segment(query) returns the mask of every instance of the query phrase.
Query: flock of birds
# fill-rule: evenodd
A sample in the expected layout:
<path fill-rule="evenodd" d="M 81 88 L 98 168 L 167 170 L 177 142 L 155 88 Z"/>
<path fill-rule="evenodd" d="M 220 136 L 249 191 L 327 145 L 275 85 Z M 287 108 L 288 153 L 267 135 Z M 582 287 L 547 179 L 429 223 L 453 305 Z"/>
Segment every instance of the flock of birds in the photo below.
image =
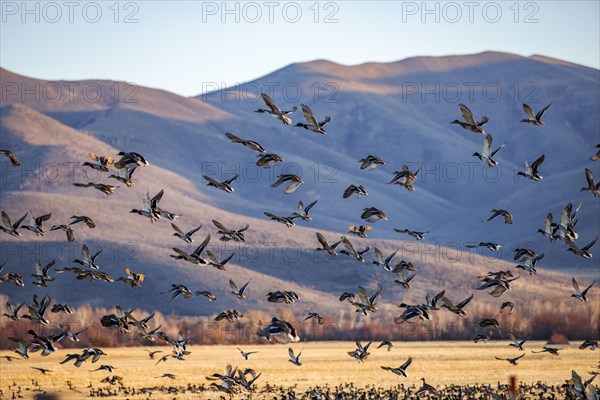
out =
<path fill-rule="evenodd" d="M 156 365 L 171 359 L 183 360 L 191 352 L 187 349 L 190 339 L 179 333 L 178 337 L 171 337 L 157 327 L 150 327 L 154 314 L 141 317 L 116 305 L 115 312 L 101 317 L 102 327 L 139 335 L 150 343 L 158 339 L 171 346 L 172 352 L 157 359 Z M 75 241 L 75 227 L 81 224 L 92 230 L 96 223 L 86 215 L 73 215 L 68 223 L 52 225 L 48 230 L 43 225 L 53 217 L 51 213 L 38 216 L 29 211 L 13 223 L 6 212 L 2 210 L 2 232 L 20 238 L 24 229 L 42 237 L 49 231 L 64 231 L 69 242 Z M 592 258 L 591 250 L 598 238 L 581 247 L 577 244 L 576 219 L 581 203 L 575 210 L 570 202 L 561 212 L 559 221 L 554 222 L 550 212 L 539 232 L 552 242 L 561 241 L 567 245 L 567 250 L 580 257 Z M 460 317 L 466 316 L 473 294 L 458 302 L 449 299 L 443 290 L 433 296 L 428 293 L 423 304 L 399 304 L 403 311 L 394 321 L 398 324 L 430 320 L 433 313 L 443 309 Z M 133 177 L 137 170 L 149 164 L 145 157 L 135 152 L 120 152 L 117 158 L 90 153 L 83 166 L 108 174 L 110 165 L 116 170 L 107 177 L 130 187 L 135 184 Z M 62 325 L 56 334 L 43 336 L 32 329 L 28 331 L 29 338 L 9 337 L 16 343 L 15 354 L 25 359 L 38 351 L 43 357 L 58 351 L 56 344 L 65 339 L 76 341 L 86 328 L 74 332 Z M 7 303 L 4 316 L 10 320 L 26 319 L 41 325 L 50 325 L 49 313 L 73 313 L 68 304 L 53 303 L 48 294 L 41 299 L 35 294 L 31 305 Z M 193 243 L 200 226 L 186 232 L 173 222 L 182 216 L 159 207 L 164 190 L 151 197 L 147 192 L 141 209 L 132 208 L 131 213 L 147 218 L 152 224 L 164 218 L 172 222 L 173 235 L 187 244 Z M 209 376 L 210 388 L 230 395 L 254 389 L 253 384 L 262 375 L 250 369 L 241 370 L 228 365 L 224 372 Z M 468 106 L 460 104 L 459 109 L 463 119 L 450 122 L 470 132 L 484 136 L 482 152 L 472 154 L 491 168 L 499 164 L 494 158 L 506 143 L 492 150 L 493 137 L 482 128 L 490 120 L 484 116 L 477 122 Z M 93 254 L 84 243 L 80 259 L 73 260 L 74 266 L 53 269 L 58 273 L 73 273 L 78 280 L 87 279 L 114 282 L 115 278 L 100 270 L 99 259 L 102 249 Z M 209 233 L 199 246 L 190 251 L 173 246 L 171 258 L 196 265 L 211 266 L 224 272 L 234 253 L 221 259 L 206 249 L 212 237 Z M 395 283 L 408 290 L 416 272 L 415 266 L 407 261 L 393 262 L 397 252 L 386 254 L 374 247 L 372 263 L 393 274 Z M 345 235 L 333 243 L 320 233 L 315 233 L 319 246 L 316 250 L 335 257 L 339 253 L 364 263 L 371 247 L 358 248 Z M 300 342 L 297 329 L 289 322 L 273 317 L 268 324 L 259 323 L 257 335 L 265 340 L 283 344 Z M 377 312 L 382 288 L 380 284 L 371 294 L 360 285 L 356 293 L 346 292 L 339 297 L 340 302 L 346 302 L 364 317 Z M 478 290 L 489 290 L 491 296 L 498 298 L 511 289 L 511 283 L 520 277 L 507 270 L 490 272 L 479 277 Z M 573 376 L 559 391 L 572 399 L 597 399 L 597 392 L 592 382 L 598 372 L 594 371 L 591 379 L 584 381 L 573 370 Z M 284 160 L 254 141 L 226 133 L 228 139 L 258 153 L 257 166 L 269 168 Z M 288 216 L 279 216 L 269 212 L 263 214 L 268 218 L 291 228 L 296 220 L 311 221 L 310 212 L 317 203 L 316 199 L 307 205 L 300 201 L 296 211 Z M 78 353 L 68 353 L 60 364 L 71 363 L 76 367 L 103 359 L 107 355 L 100 348 L 87 348 Z M 518 248 L 513 255 L 519 269 L 535 275 L 537 263 L 545 256 L 527 248 Z M 302 103 L 301 110 L 307 122 L 294 125 L 319 134 L 326 134 L 324 127 L 332 120 L 328 115 L 320 123 L 309 107 Z M 288 125 L 293 124 L 290 116 L 298 107 L 283 112 L 267 94 L 261 96 L 268 108 L 256 110 Z M 405 164 L 388 182 L 414 192 L 419 170 L 412 171 Z M 203 296 L 212 302 L 217 297 L 209 291 L 192 291 L 184 284 L 172 284 L 170 289 L 163 293 L 171 299 Z M 244 242 L 249 225 L 234 230 L 213 219 L 213 224 L 221 241 Z M 36 261 L 33 285 L 45 287 L 56 278 L 51 274 L 56 259 L 43 266 Z M 294 174 L 281 174 L 271 187 L 285 185 L 284 194 L 293 193 L 303 182 L 302 178 Z M 532 164 L 526 163 L 519 175 L 536 182 L 542 180 L 540 169 L 546 157 L 542 154 Z M 290 291 L 275 291 L 266 294 L 268 302 L 290 304 L 300 299 L 297 293 Z M 416 396 L 426 393 L 434 397 L 448 391 L 462 390 L 455 387 L 436 389 L 422 378 L 422 387 L 405 393 Z M 145 274 L 125 268 L 125 276 L 115 279 L 133 288 L 141 286 L 145 279 Z M 223 181 L 204 176 L 208 186 L 229 193 L 233 192 L 238 175 Z M 362 363 L 368 359 L 372 340 L 365 344 L 356 339 L 356 349 L 348 352 L 349 356 Z M 550 104 L 535 114 L 529 105 L 523 104 L 526 117 L 522 122 L 538 126 L 544 125 L 542 119 Z M 0 282 L 25 286 L 25 279 L 17 271 L 4 272 L 5 263 L 0 266 Z M 76 182 L 75 187 L 92 188 L 110 196 L 120 187 L 108 183 Z M 517 339 L 510 333 L 511 345 L 523 353 L 513 358 L 496 358 L 516 366 L 525 355 L 523 345 L 529 338 Z M 377 207 L 364 208 L 360 218 L 369 223 L 387 219 L 386 214 Z M 414 359 L 409 356 L 400 366 L 380 366 L 384 370 L 405 378 Z M 585 175 L 588 185 L 580 189 L 600 198 L 600 184 L 595 182 L 592 172 L 586 168 Z M 490 216 L 482 221 L 488 223 L 498 218 L 511 225 L 514 219 L 508 210 L 492 209 Z M 373 170 L 386 162 L 377 156 L 369 155 L 360 160 L 360 168 Z M 573 297 L 585 303 L 593 282 L 581 290 L 577 281 L 572 277 Z M 246 297 L 245 292 L 251 280 L 240 286 L 230 278 L 231 294 L 242 302 Z M 215 320 L 235 321 L 244 315 L 236 309 L 227 309 L 216 316 Z M 373 229 L 370 225 L 349 226 L 348 233 L 363 239 Z M 364 186 L 350 185 L 342 194 L 343 198 L 368 195 Z M 297 367 L 302 367 L 301 354 L 288 347 L 289 361 Z M 479 321 L 481 328 L 500 327 L 496 318 L 482 317 Z M 419 241 L 429 232 L 394 229 Z M 104 379 L 103 383 L 124 388 L 123 378 L 115 375 Z M 323 325 L 324 317 L 314 310 L 305 317 Z M 18 157 L 9 150 L 0 150 L 16 166 L 20 165 Z M 512 314 L 516 304 L 506 300 L 500 306 L 500 312 L 506 310 Z M 498 250 L 502 244 L 483 242 L 472 246 Z M 579 348 L 598 349 L 598 340 L 586 340 Z M 545 346 L 540 351 L 557 356 L 559 348 Z M 491 337 L 481 332 L 474 342 L 487 342 Z M 332 388 L 315 388 L 313 392 L 322 394 L 338 390 Z M 95 370 L 112 373 L 114 367 L 104 364 Z M 388 339 L 378 345 L 390 351 L 393 345 Z M 246 352 L 239 349 L 243 358 L 247 360 L 255 351 Z M 151 360 L 160 352 L 147 350 Z M 33 367 L 45 375 L 53 371 Z M 600 150 L 590 160 L 600 160 Z M 164 374 L 164 378 L 176 379 L 174 374 Z M 16 357 L 4 356 L 9 362 Z M 365 389 L 364 394 L 377 389 Z M 495 390 L 488 386 L 489 394 Z"/>

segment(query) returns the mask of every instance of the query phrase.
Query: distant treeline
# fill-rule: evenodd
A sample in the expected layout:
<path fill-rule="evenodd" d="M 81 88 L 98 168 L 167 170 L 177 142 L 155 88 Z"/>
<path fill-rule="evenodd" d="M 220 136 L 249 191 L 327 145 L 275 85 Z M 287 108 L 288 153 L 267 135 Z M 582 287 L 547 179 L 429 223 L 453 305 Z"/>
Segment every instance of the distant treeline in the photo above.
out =
<path fill-rule="evenodd" d="M 346 311 L 334 316 L 323 315 L 324 323 L 320 326 L 315 319 L 304 320 L 306 315 L 295 314 L 292 304 L 276 317 L 292 323 L 298 330 L 302 339 L 307 341 L 362 340 L 422 341 L 445 340 L 472 340 L 479 334 L 486 334 L 493 340 L 506 340 L 509 332 L 520 338 L 530 337 L 535 340 L 581 341 L 600 338 L 599 325 L 600 305 L 581 303 L 574 299 L 567 299 L 561 303 L 551 303 L 538 300 L 531 301 L 522 313 L 518 306 L 512 315 L 506 311 L 502 313 L 485 305 L 473 304 L 467 308 L 468 316 L 461 318 L 443 309 L 431 312 L 431 320 L 414 323 L 394 324 L 393 317 L 402 313 L 400 307 L 396 315 L 381 312 L 365 317 Z M 0 348 L 5 349 L 15 348 L 15 343 L 10 338 L 30 340 L 31 336 L 26 332 L 30 329 L 43 336 L 58 333 L 63 325 L 68 325 L 73 332 L 86 327 L 87 331 L 79 336 L 80 342 L 73 342 L 65 338 L 60 343 L 60 347 L 106 347 L 166 345 L 163 340 L 156 338 L 154 342 L 141 337 L 133 325 L 129 334 L 104 327 L 99 323 L 102 316 L 114 313 L 115 309 L 95 308 L 86 305 L 73 309 L 73 314 L 47 313 L 50 325 L 40 325 L 23 318 L 13 322 L 4 316 L 0 325 Z M 151 330 L 161 325 L 160 330 L 172 337 L 177 337 L 178 332 L 191 339 L 190 343 L 199 345 L 214 344 L 255 344 L 267 342 L 256 334 L 259 322 L 268 323 L 273 316 L 259 312 L 251 311 L 235 322 L 215 321 L 214 317 L 198 317 L 166 315 L 156 311 L 148 324 Z M 501 327 L 479 327 L 479 320 L 484 317 L 497 319 Z M 132 314 L 139 320 L 152 313 L 137 309 Z M 26 312 L 26 304 L 20 312 Z M 3 308 L 6 302 L 1 299 Z"/>

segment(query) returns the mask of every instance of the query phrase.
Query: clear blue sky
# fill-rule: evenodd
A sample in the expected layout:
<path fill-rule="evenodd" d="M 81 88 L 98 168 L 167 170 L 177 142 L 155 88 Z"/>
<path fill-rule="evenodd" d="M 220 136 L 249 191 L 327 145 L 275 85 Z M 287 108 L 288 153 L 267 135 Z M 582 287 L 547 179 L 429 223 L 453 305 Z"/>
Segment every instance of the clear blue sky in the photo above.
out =
<path fill-rule="evenodd" d="M 17 73 L 45 79 L 114 79 L 164 89 L 188 96 L 199 94 L 204 84 L 212 82 L 229 86 L 256 78 L 294 62 L 327 59 L 344 64 L 358 64 L 371 61 L 386 62 L 421 55 L 467 54 L 490 50 L 504 51 L 524 55 L 543 54 L 596 68 L 600 68 L 600 1 L 477 1 L 435 2 L 427 2 L 424 9 L 422 1 L 374 2 L 350 1 L 314 2 L 259 1 L 255 2 L 145 1 L 78 2 L 71 8 L 61 0 L 54 3 L 1 0 L 0 65 Z"/>

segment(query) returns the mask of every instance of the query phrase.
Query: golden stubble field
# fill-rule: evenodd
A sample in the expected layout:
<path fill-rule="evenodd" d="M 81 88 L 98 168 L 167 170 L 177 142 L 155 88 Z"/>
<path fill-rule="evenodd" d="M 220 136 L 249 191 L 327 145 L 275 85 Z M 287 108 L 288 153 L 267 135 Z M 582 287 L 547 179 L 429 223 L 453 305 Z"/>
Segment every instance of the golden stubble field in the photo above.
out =
<path fill-rule="evenodd" d="M 541 381 L 548 384 L 562 384 L 570 377 L 572 368 L 585 378 L 600 359 L 600 351 L 579 350 L 575 344 L 565 347 L 556 358 L 548 353 L 534 354 L 530 350 L 540 350 L 544 342 L 528 342 L 525 346 L 526 351 L 518 366 L 511 366 L 508 362 L 497 360 L 493 357 L 516 357 L 522 353 L 508 345 L 506 340 L 484 344 L 461 342 L 397 342 L 389 353 L 386 348 L 376 349 L 377 342 L 372 345 L 368 360 L 361 364 L 346 354 L 355 348 L 354 342 L 317 342 L 297 343 L 292 346 L 296 352 L 302 351 L 302 366 L 298 367 L 288 362 L 288 345 L 246 345 L 240 347 L 245 351 L 259 351 L 245 361 L 235 346 L 190 346 L 191 353 L 184 362 L 172 358 L 157 365 L 141 347 L 105 348 L 107 355 L 95 364 L 88 362 L 77 368 L 70 364 L 59 365 L 67 353 L 76 352 L 76 349 L 63 349 L 45 358 L 33 353 L 29 360 L 8 361 L 0 358 L 0 384 L 3 398 L 10 399 L 16 385 L 21 387 L 21 394 L 26 398 L 34 397 L 32 379 L 49 392 L 60 392 L 60 398 L 82 398 L 89 393 L 88 386 L 107 387 L 99 380 L 114 374 L 123 377 L 124 386 L 140 388 L 164 385 L 181 386 L 207 384 L 206 376 L 222 371 L 228 363 L 241 368 L 251 368 L 263 373 L 256 383 L 259 389 L 267 383 L 289 387 L 296 385 L 301 390 L 317 385 L 333 385 L 351 382 L 358 386 L 372 384 L 386 389 L 400 383 L 419 386 L 421 377 L 434 386 L 450 384 L 486 384 L 507 383 L 510 375 L 516 375 L 519 381 L 530 383 Z M 397 367 L 411 355 L 414 363 L 408 368 L 408 379 L 380 369 L 381 365 Z M 105 371 L 89 372 L 103 363 L 117 368 L 112 374 Z M 30 367 L 40 367 L 54 371 L 43 375 Z M 170 347 L 151 347 L 152 351 L 163 350 L 163 355 L 170 353 Z M 208 391 L 203 398 L 218 398 L 221 393 Z M 81 393 L 68 390 L 66 381 L 70 381 Z M 198 398 L 198 394 L 186 396 L 169 396 L 169 398 Z M 175 379 L 159 378 L 166 373 L 175 374 Z M 1 355 L 13 355 L 8 351 L 2 351 Z"/>

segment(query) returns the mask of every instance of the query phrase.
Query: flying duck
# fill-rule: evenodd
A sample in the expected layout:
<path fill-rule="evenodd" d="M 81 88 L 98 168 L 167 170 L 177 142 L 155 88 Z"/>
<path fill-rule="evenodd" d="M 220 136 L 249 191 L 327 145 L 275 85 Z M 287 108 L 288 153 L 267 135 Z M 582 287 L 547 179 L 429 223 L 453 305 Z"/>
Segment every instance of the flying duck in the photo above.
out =
<path fill-rule="evenodd" d="M 276 154 L 270 153 L 268 154 L 260 154 L 256 156 L 260 158 L 259 159 L 256 163 L 257 166 L 265 168 L 270 168 L 272 167 L 279 162 L 283 162 L 283 158 L 282 158 Z"/>
<path fill-rule="evenodd" d="M 232 291 L 231 293 L 235 295 L 239 300 L 241 300 L 245 299 L 245 293 L 244 293 L 248 285 L 252 279 L 245 283 L 242 287 L 238 289 L 237 286 L 234 281 L 230 279 L 229 282 Z"/>
<path fill-rule="evenodd" d="M 299 352 L 295 357 L 293 349 L 290 346 L 288 349 L 288 353 L 290 358 L 288 361 L 297 366 L 301 366 L 302 364 L 299 360 L 300 357 L 302 353 L 302 351 Z"/>
<path fill-rule="evenodd" d="M 382 219 L 387 221 L 388 219 L 385 213 L 382 211 L 374 207 L 369 207 L 371 208 L 365 208 L 363 209 L 363 213 L 361 215 L 361 219 L 363 219 L 371 223 L 374 223 Z"/>
<path fill-rule="evenodd" d="M 340 240 L 331 245 L 330 246 L 324 237 L 321 233 L 317 232 L 316 234 L 318 241 L 321 246 L 314 251 L 322 251 L 327 253 L 328 254 L 333 255 L 337 255 L 336 248 L 342 241 L 343 240 Z"/>
<path fill-rule="evenodd" d="M 594 147 L 599 149 L 596 154 L 590 157 L 590 160 L 594 161 L 598 161 L 596 160 L 600 159 L 600 144 L 598 144 Z"/>
<path fill-rule="evenodd" d="M 265 153 L 266 149 L 258 143 L 254 141 L 245 139 L 243 139 L 231 133 L 228 132 L 224 135 L 234 143 L 239 143 L 248 148 L 252 150 L 256 151 L 260 153 Z"/>
<path fill-rule="evenodd" d="M 534 161 L 531 165 L 525 160 L 525 172 L 520 171 L 516 173 L 518 176 L 522 176 L 526 178 L 537 182 L 538 181 L 542 180 L 543 177 L 539 174 L 538 170 L 541 165 L 545 159 L 545 155 L 543 153 L 539 158 Z"/>
<path fill-rule="evenodd" d="M 113 165 L 114 159 L 111 157 L 98 156 L 96 153 L 89 153 L 88 155 L 95 163 L 85 162 L 81 166 L 87 166 L 95 170 L 105 172 L 109 172 L 108 165 Z"/>
<path fill-rule="evenodd" d="M 280 174 L 277 181 L 272 184 L 271 187 L 277 187 L 286 182 L 290 182 L 284 191 L 285 194 L 291 194 L 297 189 L 300 184 L 305 183 L 298 175 L 290 174 Z"/>
<path fill-rule="evenodd" d="M 281 344 L 286 344 L 292 342 L 297 342 L 301 340 L 294 327 L 288 322 L 273 317 L 269 325 L 263 328 L 261 320 L 258 325 L 257 335 L 269 341 L 273 340 L 274 341 Z"/>
<path fill-rule="evenodd" d="M 9 158 L 13 166 L 20 166 L 20 162 L 17 156 L 12 152 L 8 150 L 0 150 L 0 154 L 1 154 Z"/>
<path fill-rule="evenodd" d="M 316 319 L 319 325 L 323 325 L 324 323 L 324 319 L 319 313 L 313 312 L 309 312 L 307 317 L 303 320 L 306 321 L 312 318 Z"/>
<path fill-rule="evenodd" d="M 495 358 L 498 360 L 504 361 L 508 361 L 511 365 L 516 366 L 518 365 L 518 360 L 519 360 L 526 355 L 524 354 L 514 358 L 500 358 L 496 356 Z"/>
<path fill-rule="evenodd" d="M 372 231 L 372 227 L 368 225 L 361 225 L 359 226 L 353 225 L 348 227 L 348 232 L 361 238 L 365 238 L 367 237 L 366 232 Z"/>
<path fill-rule="evenodd" d="M 270 116 L 283 122 L 284 125 L 288 125 L 292 123 L 292 120 L 286 115 L 293 113 L 297 110 L 296 106 L 292 107 L 289 111 L 282 111 L 268 95 L 264 93 L 261 93 L 261 96 L 266 105 L 270 108 L 268 109 L 259 109 L 254 112 L 260 113 L 264 113 Z"/>
<path fill-rule="evenodd" d="M 28 224 L 21 226 L 21 229 L 26 229 L 30 231 L 35 233 L 39 236 L 43 236 L 45 232 L 43 228 L 43 222 L 48 221 L 51 217 L 51 213 L 43 215 L 38 217 L 34 217 L 31 211 L 29 213 L 31 217 Z"/>
<path fill-rule="evenodd" d="M 406 370 L 410 364 L 411 364 L 413 359 L 409 356 L 406 362 L 400 366 L 395 368 L 383 366 L 380 367 L 383 369 L 389 371 L 397 375 L 407 377 Z"/>
<path fill-rule="evenodd" d="M 96 258 L 101 254 L 103 250 L 101 249 L 92 256 L 90 256 L 89 247 L 83 243 L 82 248 L 82 258 L 80 261 L 79 259 L 73 260 L 73 263 L 77 263 L 84 266 L 94 270 L 98 270 L 100 268 L 96 262 Z"/>
<path fill-rule="evenodd" d="M 372 263 L 380 267 L 387 271 L 391 271 L 393 269 L 390 265 L 390 263 L 393 258 L 396 254 L 398 250 L 395 251 L 386 258 L 384 259 L 383 253 L 376 247 L 375 246 L 374 252 L 375 254 Z"/>
<path fill-rule="evenodd" d="M 366 291 L 363 287 L 359 286 L 358 289 L 359 289 L 358 293 L 359 301 L 350 300 L 349 303 L 356 307 L 356 312 L 359 312 L 366 316 L 368 312 L 375 313 L 379 310 L 376 306 L 378 299 L 381 293 L 382 289 L 381 285 L 378 284 L 377 290 L 373 295 L 369 297 Z"/>
<path fill-rule="evenodd" d="M 312 112 L 310 108 L 305 104 L 301 104 L 301 108 L 304 116 L 308 124 L 298 123 L 294 126 L 298 127 L 302 127 L 313 132 L 323 134 L 327 134 L 323 127 L 332 120 L 329 116 L 325 116 L 325 118 L 322 122 L 318 122 Z"/>
<path fill-rule="evenodd" d="M 587 293 L 591 287 L 595 284 L 596 281 L 593 281 L 585 290 L 581 291 L 577 282 L 573 276 L 572 279 L 572 284 L 576 293 L 570 295 L 573 297 L 583 302 L 587 302 L 587 298 L 586 297 Z"/>
<path fill-rule="evenodd" d="M 344 237 L 343 236 L 341 242 L 345 249 L 339 251 L 342 255 L 343 254 L 347 255 L 352 258 L 356 259 L 357 261 L 364 262 L 364 260 L 363 255 L 369 251 L 370 247 L 368 246 L 364 249 L 361 251 L 356 250 L 356 249 L 348 239 Z"/>
<path fill-rule="evenodd" d="M 394 231 L 401 233 L 407 234 L 415 239 L 420 241 L 424 239 L 424 235 L 428 233 L 430 233 L 430 231 L 418 232 L 420 231 L 413 231 L 406 229 L 398 229 L 394 228 Z"/>
<path fill-rule="evenodd" d="M 131 187 L 135 184 L 132 178 L 133 175 L 137 169 L 137 165 L 136 167 L 130 168 L 122 168 L 117 170 L 118 174 L 119 175 L 112 174 L 107 177 L 115 179 L 120 182 L 124 183 L 127 187 Z"/>
<path fill-rule="evenodd" d="M 207 186 L 212 186 L 216 188 L 224 191 L 228 193 L 234 193 L 234 189 L 230 186 L 239 176 L 237 173 L 235 176 L 227 180 L 221 182 L 217 181 L 209 176 L 203 175 L 203 178 L 208 182 Z"/>
<path fill-rule="evenodd" d="M 69 225 L 73 225 L 78 223 L 80 222 L 84 222 L 91 230 L 91 228 L 95 228 L 95 224 L 93 220 L 90 217 L 86 216 L 77 216 L 75 215 L 70 217 L 73 221 L 70 222 Z"/>
<path fill-rule="evenodd" d="M 589 251 L 596 243 L 598 239 L 597 235 L 596 238 L 585 246 L 581 248 L 580 248 L 569 238 L 568 237 L 565 239 L 566 243 L 569 247 L 567 250 L 572 252 L 576 255 L 580 256 L 587 259 L 591 259 L 592 255 Z"/>
<path fill-rule="evenodd" d="M 595 197 L 600 197 L 600 182 L 596 183 L 593 175 L 592 171 L 587 168 L 585 170 L 585 174 L 588 186 L 586 187 L 581 188 L 580 191 L 587 191 L 591 192 L 594 196 Z"/>
<path fill-rule="evenodd" d="M 443 303 L 441 307 L 445 308 L 453 313 L 462 317 L 466 316 L 468 314 L 463 310 L 464 306 L 465 308 L 473 298 L 473 293 L 471 296 L 466 299 L 455 305 L 447 298 L 446 297 L 442 297 L 442 301 Z"/>
<path fill-rule="evenodd" d="M 299 201 L 298 206 L 298 211 L 293 213 L 291 217 L 292 219 L 295 218 L 300 218 L 305 221 L 311 221 L 312 219 L 309 215 L 310 210 L 316 205 L 317 201 L 318 200 L 316 200 L 304 207 L 303 201 Z"/>
<path fill-rule="evenodd" d="M 245 360 L 248 360 L 248 358 L 250 355 L 258 353 L 258 351 L 245 352 L 238 347 L 237 346 L 237 350 L 239 350 L 242 356 Z"/>
<path fill-rule="evenodd" d="M 483 145 L 482 154 L 476 152 L 472 155 L 486 162 L 488 167 L 494 167 L 499 164 L 493 158 L 497 152 L 505 146 L 508 142 L 504 142 L 502 145 L 492 152 L 491 151 L 492 142 L 493 138 L 492 138 L 491 134 L 486 134 Z"/>
<path fill-rule="evenodd" d="M 504 219 L 504 223 L 507 224 L 512 224 L 512 216 L 508 211 L 501 209 L 492 209 L 490 212 L 493 214 L 487 219 L 486 220 L 482 220 L 482 222 L 488 222 L 501 215 Z"/>
<path fill-rule="evenodd" d="M 385 165 L 385 162 L 380 158 L 376 156 L 370 155 L 368 155 L 368 156 L 360 160 L 361 164 L 360 169 L 365 169 L 370 168 L 368 169 L 372 170 L 376 169 L 378 165 Z"/>
<path fill-rule="evenodd" d="M 113 164 L 115 168 L 119 169 L 126 168 L 131 168 L 135 166 L 146 166 L 150 164 L 141 154 L 134 152 L 124 152 L 122 151 L 116 154 L 122 157 L 117 161 Z"/>
<path fill-rule="evenodd" d="M 220 239 L 222 241 L 228 241 L 232 240 L 238 242 L 245 242 L 245 238 L 244 233 L 249 227 L 248 223 L 244 228 L 236 230 L 230 230 L 226 228 L 223 224 L 218 221 L 213 219 L 212 221 L 214 225 L 218 228 L 218 234 L 222 235 Z"/>
<path fill-rule="evenodd" d="M 405 188 L 410 191 L 414 191 L 415 190 L 414 186 L 414 182 L 417 178 L 420 168 L 415 171 L 416 172 L 411 172 L 406 165 L 403 165 L 402 170 L 394 172 L 394 178 L 387 184 L 397 184 Z"/>
<path fill-rule="evenodd" d="M 21 236 L 18 230 L 22 222 L 27 216 L 30 213 L 27 213 L 20 218 L 13 224 L 12 224 L 10 219 L 8 215 L 4 210 L 1 214 L 2 216 L 2 224 L 0 227 L 4 232 L 9 234 L 12 236 L 17 237 Z"/>
<path fill-rule="evenodd" d="M 352 184 L 346 188 L 343 194 L 343 198 L 347 198 L 351 196 L 352 194 L 356 193 L 359 197 L 362 196 L 367 196 L 368 194 L 364 187 L 362 185 L 356 186 Z"/>
<path fill-rule="evenodd" d="M 288 228 L 295 225 L 293 221 L 294 217 L 281 217 L 268 212 L 264 212 L 264 215 L 271 219 L 287 226 Z"/>
<path fill-rule="evenodd" d="M 71 242 L 75 241 L 74 232 L 72 228 L 68 225 L 53 225 L 48 231 L 63 230 L 65 233 L 68 241 Z"/>
<path fill-rule="evenodd" d="M 172 236 L 176 236 L 187 243 L 191 243 L 193 242 L 192 235 L 198 231 L 200 229 L 201 229 L 202 225 L 200 225 L 196 228 L 193 229 L 186 233 L 183 232 L 178 226 L 173 223 L 170 224 L 175 231 Z"/>
<path fill-rule="evenodd" d="M 552 103 L 549 104 L 541 109 L 538 113 L 534 115 L 532 108 L 527 104 L 524 103 L 523 106 L 524 111 L 527 116 L 527 118 L 521 120 L 521 122 L 529 123 L 531 124 L 540 126 L 545 124 L 541 120 L 544 114 L 551 105 Z"/>
<path fill-rule="evenodd" d="M 467 106 L 463 104 L 459 104 L 459 109 L 465 121 L 455 120 L 450 123 L 453 124 L 459 124 L 462 128 L 470 131 L 475 133 L 486 134 L 482 127 L 489 121 L 488 117 L 483 116 L 480 122 L 476 122 L 473 115 L 471 111 Z"/>
<path fill-rule="evenodd" d="M 74 186 L 79 187 L 87 188 L 92 187 L 101 192 L 109 196 L 114 194 L 115 190 L 120 187 L 101 183 L 97 184 L 92 182 L 87 182 L 89 183 L 73 183 Z"/>

